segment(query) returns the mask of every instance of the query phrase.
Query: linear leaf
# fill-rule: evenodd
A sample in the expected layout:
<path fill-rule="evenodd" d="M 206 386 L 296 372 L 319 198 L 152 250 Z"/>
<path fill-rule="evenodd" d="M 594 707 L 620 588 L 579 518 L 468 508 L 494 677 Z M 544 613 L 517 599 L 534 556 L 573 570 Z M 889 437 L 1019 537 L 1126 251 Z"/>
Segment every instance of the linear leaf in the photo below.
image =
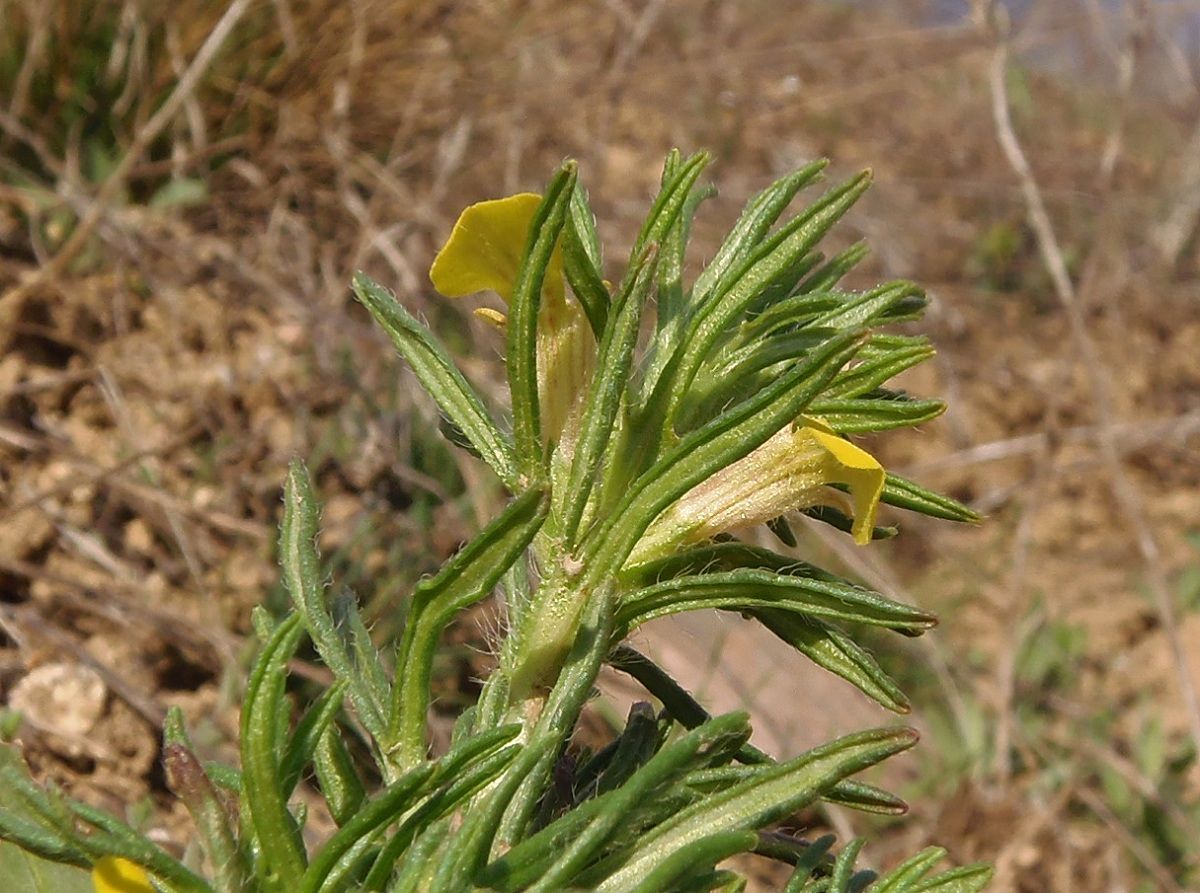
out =
<path fill-rule="evenodd" d="M 836 255 L 816 270 L 798 286 L 798 292 L 810 292 L 821 291 L 833 288 L 838 282 L 869 254 L 869 246 L 864 242 L 858 242 Z"/>
<path fill-rule="evenodd" d="M 757 249 L 745 268 L 726 289 L 715 291 L 713 297 L 692 318 L 680 346 L 678 364 L 660 378 L 649 402 L 653 419 L 657 420 L 658 406 L 664 406 L 666 424 L 670 425 L 678 402 L 691 386 L 692 380 L 714 344 L 777 277 L 808 253 L 811 249 L 870 185 L 870 173 L 863 173 L 831 190 Z"/>
<path fill-rule="evenodd" d="M 633 811 L 686 772 L 688 768 L 708 751 L 731 740 L 745 740 L 749 735 L 748 717 L 743 713 L 732 713 L 707 722 L 661 750 L 619 787 L 579 807 L 517 846 L 502 858 L 488 866 L 481 876 L 482 882 L 504 893 L 528 889 L 528 893 L 549 893 L 564 888 L 622 826 L 627 824 Z"/>
<path fill-rule="evenodd" d="M 572 546 L 607 445 L 614 437 L 614 422 L 623 398 L 631 368 L 643 308 L 653 285 L 657 255 L 656 245 L 651 244 L 639 260 L 636 273 L 628 278 L 615 300 L 600 346 L 595 374 L 589 389 L 580 432 L 577 440 L 568 484 L 565 489 L 567 500 L 563 512 L 562 531 L 568 546 Z"/>
<path fill-rule="evenodd" d="M 607 657 L 607 662 L 615 668 L 633 677 L 652 695 L 662 702 L 668 714 L 687 729 L 694 729 L 713 718 L 698 701 L 681 685 L 649 658 L 627 645 L 620 645 Z M 735 757 L 744 764 L 754 764 L 771 762 L 772 758 L 751 745 L 743 744 Z"/>
<path fill-rule="evenodd" d="M 865 843 L 864 838 L 856 838 L 847 844 L 839 854 L 834 864 L 829 883 L 829 893 L 850 893 L 854 876 L 854 866 Z"/>
<path fill-rule="evenodd" d="M 906 802 L 892 793 L 869 784 L 852 779 L 845 779 L 827 792 L 822 798 L 826 801 L 861 811 L 884 815 L 903 815 L 909 810 Z"/>
<path fill-rule="evenodd" d="M 345 889 L 345 875 L 382 830 L 411 811 L 432 788 L 446 781 L 461 779 L 475 766 L 503 749 L 518 733 L 518 727 L 509 725 L 475 737 L 461 747 L 451 751 L 437 761 L 428 763 L 408 771 L 382 793 L 371 799 L 321 848 L 301 881 L 299 893 L 310 893 Z M 397 854 L 393 854 L 386 869 L 376 881 L 384 880 Z M 508 748 L 508 759 L 515 753 L 515 748 Z M 370 876 L 366 885 L 371 889 Z"/>
<path fill-rule="evenodd" d="M 947 855 L 947 851 L 940 847 L 929 847 L 907 860 L 878 881 L 873 888 L 873 893 L 907 893 L 940 861 Z"/>
<path fill-rule="evenodd" d="M 727 272 L 738 267 L 760 243 L 798 192 L 818 179 L 829 162 L 822 158 L 778 180 L 751 199 L 720 248 L 695 281 L 693 288 L 693 301 L 701 305 L 724 278 Z"/>
<path fill-rule="evenodd" d="M 511 490 L 519 484 L 512 441 L 501 432 L 487 411 L 482 400 L 455 365 L 435 336 L 400 304 L 389 291 L 362 273 L 355 273 L 352 287 L 357 298 L 372 314 L 412 369 L 417 378 L 451 423 L 470 443 L 476 452 Z"/>
<path fill-rule="evenodd" d="M 310 763 L 320 738 L 333 723 L 341 709 L 346 686 L 345 682 L 339 680 L 324 691 L 311 705 L 288 738 L 284 757 L 281 763 L 281 783 L 287 797 L 293 792 L 306 766 Z"/>
<path fill-rule="evenodd" d="M 688 842 L 662 860 L 643 877 L 631 885 L 605 888 L 630 893 L 658 893 L 669 888 L 679 878 L 692 875 L 737 854 L 751 851 L 757 842 L 757 834 L 749 831 L 726 831 L 707 835 Z"/>
<path fill-rule="evenodd" d="M 914 283 L 900 280 L 883 284 L 860 295 L 853 296 L 841 306 L 814 318 L 812 325 L 837 329 L 846 328 L 858 328 L 879 323 L 891 310 L 912 298 L 924 302 L 924 291 Z"/>
<path fill-rule="evenodd" d="M 852 585 L 778 574 L 766 570 L 745 569 L 675 578 L 624 596 L 617 615 L 617 625 L 630 629 L 657 617 L 692 610 L 712 608 L 742 612 L 762 608 L 791 611 L 801 614 L 895 629 L 926 630 L 937 624 L 934 615 L 889 599 L 876 592 Z"/>
<path fill-rule="evenodd" d="M 284 499 L 284 515 L 280 531 L 279 552 L 284 581 L 296 609 L 318 653 L 337 679 L 347 683 L 350 696 L 365 728 L 378 741 L 382 739 L 386 726 L 388 689 L 377 670 L 360 668 L 360 660 L 353 655 L 327 606 L 316 543 L 318 523 L 318 508 L 310 477 L 302 462 L 295 460 L 289 466 Z"/>
<path fill-rule="evenodd" d="M 663 863 L 691 840 L 714 832 L 756 830 L 781 819 L 812 802 L 839 781 L 914 745 L 917 735 L 910 729 L 881 729 L 844 737 L 786 762 L 771 766 L 746 781 L 703 799 L 643 836 L 641 846 L 627 858 L 623 853 L 620 866 L 596 886 L 597 893 L 613 893 L 630 889 L 631 885 Z"/>
<path fill-rule="evenodd" d="M 823 420 L 833 429 L 844 434 L 868 433 L 918 425 L 937 417 L 945 412 L 946 404 L 938 400 L 927 400 L 908 398 L 875 398 L 825 399 L 814 400 L 807 413 Z"/>
<path fill-rule="evenodd" d="M 843 678 L 883 706 L 897 713 L 908 713 L 911 708 L 907 699 L 897 685 L 868 652 L 835 627 L 817 620 L 776 610 L 756 609 L 749 612 L 777 636 L 795 648 L 815 663 Z"/>
<path fill-rule="evenodd" d="M 318 742 L 313 761 L 318 784 L 333 817 L 339 826 L 343 825 L 355 815 L 366 798 L 366 792 L 350 754 L 337 727 L 332 725 L 325 728 Z"/>
<path fill-rule="evenodd" d="M 514 743 L 486 756 L 468 768 L 444 772 L 445 781 L 440 788 L 403 820 L 381 851 L 363 883 L 367 890 L 382 889 L 385 881 L 405 855 L 406 851 L 420 835 L 453 811 L 467 805 L 471 797 L 493 781 L 505 770 L 520 751 L 520 745 Z M 326 888 L 332 893 L 341 889 L 336 885 L 327 883 Z M 351 860 L 346 867 L 354 865 Z"/>
<path fill-rule="evenodd" d="M 981 521 L 981 516 L 968 507 L 950 497 L 938 494 L 898 475 L 888 473 L 881 499 L 884 503 L 940 519 L 963 522 L 974 523 Z"/>
<path fill-rule="evenodd" d="M 856 351 L 859 339 L 851 332 L 830 339 L 753 397 L 685 437 L 644 474 L 613 512 L 603 535 L 596 535 L 587 573 L 605 578 L 619 568 L 654 518 L 695 485 L 753 451 L 802 413 L 813 397 L 821 391 Z M 594 578 L 583 583 L 597 583 Z"/>
<path fill-rule="evenodd" d="M 595 336 L 599 340 L 605 328 L 609 302 L 609 293 L 603 281 L 603 265 L 600 245 L 595 226 L 595 218 L 582 185 L 577 181 L 570 200 L 569 213 L 562 242 L 565 274 L 572 289 L 583 308 Z"/>
<path fill-rule="evenodd" d="M 978 893 L 986 888 L 994 876 L 994 868 L 985 864 L 975 864 L 950 870 L 918 884 L 911 889 L 911 893 Z"/>
<path fill-rule="evenodd" d="M 284 697 L 288 663 L 304 634 L 303 616 L 295 612 L 279 623 L 263 647 L 253 667 L 242 707 L 241 754 L 243 773 L 243 803 L 251 823 L 256 842 L 261 849 L 261 859 L 257 869 L 266 888 L 282 891 L 292 889 L 304 872 L 306 858 L 295 819 L 289 810 L 281 776 L 281 755 L 283 751 L 279 717 L 287 715 L 288 707 Z"/>
<path fill-rule="evenodd" d="M 420 582 L 413 593 L 397 656 L 397 671 L 385 748 L 401 766 L 409 767 L 426 758 L 425 729 L 433 658 L 442 631 L 458 612 L 486 597 L 509 567 L 522 555 L 544 522 L 548 511 L 548 499 L 543 491 L 534 489 L 521 495 L 496 519 L 448 562 L 434 578 Z"/>
<path fill-rule="evenodd" d="M 886 335 L 873 335 L 856 358 L 856 364 L 843 372 L 836 378 L 827 392 L 828 397 L 852 398 L 869 392 L 885 384 L 894 376 L 934 356 L 935 350 L 926 338 L 914 338 Z"/>
<path fill-rule="evenodd" d="M 543 476 L 544 457 L 541 439 L 540 412 L 537 379 L 537 328 L 544 281 L 553 252 L 565 225 L 568 208 L 577 177 L 577 163 L 568 160 L 551 180 L 531 223 L 528 239 L 517 273 L 509 306 L 506 360 L 513 415 L 515 450 L 520 471 L 533 479 Z"/>

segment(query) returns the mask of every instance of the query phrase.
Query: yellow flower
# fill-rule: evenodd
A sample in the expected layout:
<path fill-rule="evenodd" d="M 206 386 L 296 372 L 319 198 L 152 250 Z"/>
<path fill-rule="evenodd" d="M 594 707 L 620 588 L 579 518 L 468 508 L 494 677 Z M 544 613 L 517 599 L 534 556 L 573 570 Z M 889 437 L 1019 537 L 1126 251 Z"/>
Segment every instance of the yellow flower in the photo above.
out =
<path fill-rule="evenodd" d="M 133 862 L 122 857 L 104 856 L 94 866 L 92 872 L 92 882 L 95 893 L 156 893 L 145 870 Z"/>
<path fill-rule="evenodd" d="M 436 291 L 447 297 L 459 297 L 485 290 L 494 291 L 507 303 L 510 299 L 532 222 L 542 198 L 534 193 L 524 193 L 474 204 L 462 211 L 448 239 L 435 258 L 429 274 Z M 585 315 L 579 303 L 566 301 L 561 244 L 553 252 L 543 284 L 538 325 L 538 385 L 543 434 L 549 440 L 557 442 L 573 440 L 576 413 L 589 380 L 595 355 L 594 341 Z M 506 322 L 504 315 L 491 308 L 481 308 L 476 315 L 501 328 Z"/>
<path fill-rule="evenodd" d="M 832 502 L 853 513 L 852 535 L 860 546 L 870 541 L 887 473 L 873 456 L 837 434 L 817 418 L 801 417 L 796 424 L 782 431 L 747 456 L 696 486 L 655 520 L 629 561 L 634 565 L 660 554 L 664 547 L 703 540 L 720 533 L 759 524 L 793 510 Z M 849 487 L 849 505 L 844 494 L 825 486 L 836 483 Z"/>

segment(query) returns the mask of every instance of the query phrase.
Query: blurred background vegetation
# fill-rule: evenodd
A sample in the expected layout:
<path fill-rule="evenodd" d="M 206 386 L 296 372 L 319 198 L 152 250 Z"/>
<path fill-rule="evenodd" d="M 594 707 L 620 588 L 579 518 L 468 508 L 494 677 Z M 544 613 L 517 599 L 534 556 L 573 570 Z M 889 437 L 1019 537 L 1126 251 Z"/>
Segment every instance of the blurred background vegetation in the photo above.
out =
<path fill-rule="evenodd" d="M 39 775 L 138 820 L 170 844 L 189 832 L 164 788 L 157 741 L 165 704 L 181 704 L 213 753 L 231 746 L 250 607 L 277 589 L 273 539 L 285 462 L 297 454 L 309 462 L 326 503 L 322 537 L 330 578 L 366 603 L 382 640 L 403 624 L 404 595 L 496 510 L 501 495 L 478 463 L 444 443 L 432 408 L 348 293 L 357 268 L 396 289 L 464 357 L 467 374 L 494 395 L 501 343 L 462 303 L 435 300 L 424 271 L 464 204 L 539 186 L 563 156 L 578 157 L 611 259 L 627 250 L 669 147 L 713 149 L 720 193 L 703 208 L 694 243 L 708 251 L 748 196 L 790 168 L 829 155 L 836 175 L 871 165 L 877 184 L 840 229 L 845 244 L 865 237 L 875 249 L 857 284 L 904 276 L 930 287 L 936 361 L 908 375 L 911 389 L 948 399 L 951 411 L 919 433 L 880 438 L 870 447 L 888 466 L 966 501 L 988 517 L 977 530 L 906 518 L 904 537 L 860 551 L 813 529 L 801 544 L 877 587 L 939 611 L 944 628 L 893 660 L 909 687 L 926 743 L 889 778 L 915 805 L 905 823 L 879 825 L 867 858 L 883 866 L 928 840 L 998 865 L 996 891 L 1180 891 L 1200 886 L 1200 707 L 1200 279 L 1196 227 L 1200 204 L 1200 5 L 1190 0 L 1028 0 L 1003 7 L 930 0 L 463 0 L 174 0 L 0 0 L 0 687 L 3 736 L 19 738 Z M 718 709 L 749 705 L 765 747 L 784 753 L 887 717 L 729 619 L 657 626 L 641 642 Z M 453 632 L 439 664 L 439 708 L 449 715 L 471 700 L 487 667 L 495 615 L 484 610 Z M 872 823 L 833 810 L 799 818 L 847 834 Z M 626 693 L 614 677 L 593 716 L 596 736 Z"/>

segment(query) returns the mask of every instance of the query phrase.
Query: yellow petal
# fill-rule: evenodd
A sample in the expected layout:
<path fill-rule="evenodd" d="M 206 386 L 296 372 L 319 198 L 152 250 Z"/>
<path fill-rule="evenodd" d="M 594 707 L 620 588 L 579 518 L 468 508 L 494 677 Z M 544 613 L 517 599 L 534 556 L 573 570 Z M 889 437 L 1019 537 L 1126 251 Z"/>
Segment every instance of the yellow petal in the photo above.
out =
<path fill-rule="evenodd" d="M 506 331 L 507 327 L 507 317 L 502 313 L 492 308 L 482 307 L 484 308 L 477 308 L 473 311 L 475 316 L 502 332 Z"/>
<path fill-rule="evenodd" d="M 94 866 L 92 872 L 92 880 L 95 893 L 156 893 L 147 873 L 138 865 L 122 857 L 104 856 Z"/>
<path fill-rule="evenodd" d="M 541 200 L 537 194 L 523 193 L 504 198 L 480 202 L 470 206 L 461 213 L 448 240 L 436 256 L 430 271 L 430 278 L 437 291 L 447 297 L 458 297 L 484 290 L 493 290 L 506 301 L 510 300 L 531 225 Z M 561 301 L 564 294 L 561 247 L 556 246 L 547 269 L 543 292 L 550 301 Z"/>
<path fill-rule="evenodd" d="M 863 545 L 870 542 L 880 499 L 884 486 L 886 474 L 880 463 L 866 451 L 830 431 L 827 426 L 811 419 L 805 419 L 807 424 L 797 433 L 810 439 L 824 450 L 821 475 L 826 483 L 839 483 L 848 485 L 854 508 L 852 534 L 857 544 Z"/>

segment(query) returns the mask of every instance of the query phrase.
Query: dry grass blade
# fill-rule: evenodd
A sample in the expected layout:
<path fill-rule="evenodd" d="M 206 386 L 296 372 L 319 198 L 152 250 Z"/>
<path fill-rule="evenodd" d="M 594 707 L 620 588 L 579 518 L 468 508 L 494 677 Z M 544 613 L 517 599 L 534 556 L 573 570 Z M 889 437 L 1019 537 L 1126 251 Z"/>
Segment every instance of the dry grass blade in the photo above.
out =
<path fill-rule="evenodd" d="M 110 204 L 124 185 L 130 173 L 148 147 L 160 136 L 187 102 L 216 57 L 223 43 L 252 5 L 252 0 L 233 0 L 220 18 L 164 103 L 138 130 L 131 144 L 90 202 L 67 240 L 50 260 L 22 283 L 0 297 L 0 312 L 8 305 L 19 303 L 20 299 L 40 284 L 62 273 L 85 245 Z"/>

